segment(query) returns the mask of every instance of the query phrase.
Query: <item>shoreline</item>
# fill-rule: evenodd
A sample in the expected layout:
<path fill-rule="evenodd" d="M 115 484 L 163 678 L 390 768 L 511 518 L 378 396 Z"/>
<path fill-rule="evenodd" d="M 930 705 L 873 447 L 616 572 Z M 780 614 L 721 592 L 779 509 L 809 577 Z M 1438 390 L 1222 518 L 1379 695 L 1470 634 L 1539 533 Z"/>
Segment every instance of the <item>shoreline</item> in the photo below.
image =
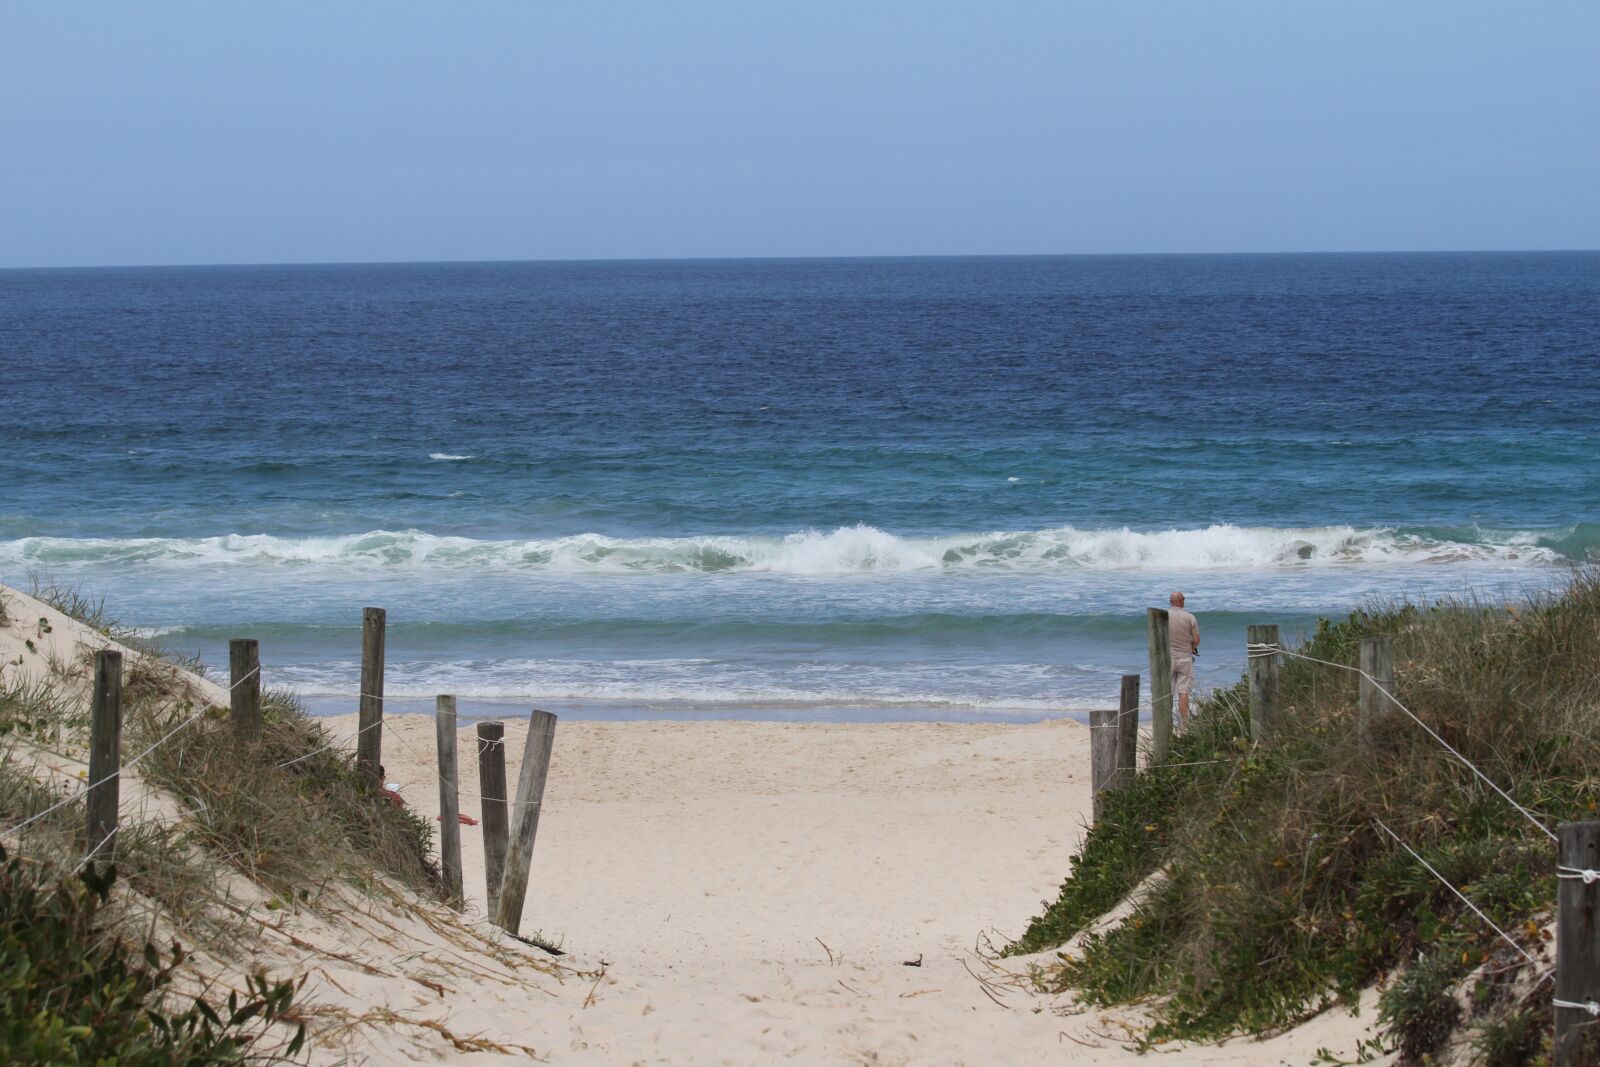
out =
<path fill-rule="evenodd" d="M 829 725 L 1035 725 L 1066 720 L 1087 726 L 1090 708 L 1065 707 L 1049 711 L 1030 709 L 978 709 L 978 714 L 960 718 L 957 709 L 911 705 L 765 706 L 748 703 L 731 703 L 725 707 L 692 706 L 672 707 L 635 701 L 546 701 L 459 697 L 458 718 L 462 723 L 523 718 L 534 708 L 558 715 L 563 722 L 627 722 L 820 724 Z M 325 721 L 355 712 L 350 697 L 295 694 L 310 715 Z M 386 716 L 418 715 L 432 717 L 434 696 L 385 696 Z M 1116 704 L 1114 693 L 1104 704 L 1108 708 Z"/>

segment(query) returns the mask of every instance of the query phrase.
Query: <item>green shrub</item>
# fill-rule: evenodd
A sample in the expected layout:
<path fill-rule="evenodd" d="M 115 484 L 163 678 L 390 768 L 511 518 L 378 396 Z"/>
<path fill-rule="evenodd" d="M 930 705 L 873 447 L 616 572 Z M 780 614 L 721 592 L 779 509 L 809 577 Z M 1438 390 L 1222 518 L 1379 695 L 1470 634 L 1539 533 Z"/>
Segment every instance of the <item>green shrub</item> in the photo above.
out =
<path fill-rule="evenodd" d="M 1441 1049 L 1461 1020 L 1461 1008 L 1454 995 L 1454 988 L 1463 970 L 1454 949 L 1448 948 L 1419 958 L 1384 990 L 1380 998 L 1379 1018 L 1395 1041 L 1404 1060 L 1414 1063 Z"/>
<path fill-rule="evenodd" d="M 1545 1025 L 1544 1015 L 1549 1014 L 1527 1007 L 1519 1006 L 1503 1014 L 1484 1020 L 1474 1028 L 1472 1046 L 1481 1067 L 1517 1067 L 1531 1062 L 1541 1055 Z"/>
<path fill-rule="evenodd" d="M 222 1008 L 196 997 L 185 1010 L 174 1011 L 166 1001 L 178 999 L 172 989 L 175 970 L 184 962 L 183 950 L 175 943 L 166 955 L 149 943 L 136 955 L 102 929 L 96 919 L 115 879 L 115 868 L 51 879 L 43 869 L 10 856 L 0 847 L 0 1059 L 15 1064 L 114 1064 L 120 1067 L 197 1067 L 218 1063 L 279 1062 L 298 1054 L 305 1040 L 303 1023 L 286 1042 L 272 1040 L 280 1024 L 293 1022 L 294 983 L 251 977 L 246 998 L 232 992 Z"/>

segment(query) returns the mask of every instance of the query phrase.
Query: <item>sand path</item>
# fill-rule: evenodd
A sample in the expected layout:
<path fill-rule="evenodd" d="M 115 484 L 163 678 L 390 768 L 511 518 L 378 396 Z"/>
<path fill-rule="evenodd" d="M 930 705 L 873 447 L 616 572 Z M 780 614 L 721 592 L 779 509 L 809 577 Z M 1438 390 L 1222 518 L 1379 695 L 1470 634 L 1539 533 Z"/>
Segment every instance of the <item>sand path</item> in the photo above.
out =
<path fill-rule="evenodd" d="M 561 940 L 584 965 L 605 964 L 599 983 L 571 983 L 518 1009 L 499 998 L 483 1003 L 481 1018 L 453 1018 L 454 1028 L 511 1036 L 548 1052 L 549 1062 L 581 1064 L 986 1064 L 1133 1061 L 1117 1014 L 1077 1012 L 1066 998 L 1036 998 L 985 957 L 983 946 L 1019 934 L 1044 898 L 1054 896 L 1079 835 L 1088 801 L 1086 729 L 1062 720 L 1034 725 L 667 723 L 562 722 L 558 730 L 523 927 Z M 1337 1012 L 1273 1041 L 1181 1050 L 1184 1063 L 1306 1063 L 1323 1044 L 1349 1054 L 1373 1017 L 1365 1011 L 1359 1021 Z M 414 807 L 432 817 L 439 811 L 431 716 L 391 714 L 385 732 L 384 763 Z M 478 827 L 463 827 L 466 880 L 472 907 L 483 908 L 482 850 Z M 514 781 L 525 728 L 506 724 Z M 477 794 L 476 766 L 468 759 L 462 791 Z M 333 721 L 343 734 L 355 728 L 349 715 Z M 467 729 L 460 750 L 476 752 Z"/>

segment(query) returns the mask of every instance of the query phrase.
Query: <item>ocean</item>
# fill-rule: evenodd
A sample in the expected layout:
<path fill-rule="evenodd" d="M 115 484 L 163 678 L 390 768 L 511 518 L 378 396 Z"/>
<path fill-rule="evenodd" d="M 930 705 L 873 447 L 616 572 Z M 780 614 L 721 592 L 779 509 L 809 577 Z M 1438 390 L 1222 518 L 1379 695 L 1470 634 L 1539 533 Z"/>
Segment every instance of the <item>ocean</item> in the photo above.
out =
<path fill-rule="evenodd" d="M 225 672 L 229 637 L 258 637 L 268 685 L 293 688 L 319 713 L 354 710 L 363 606 L 387 608 L 389 708 L 430 709 L 434 693 L 456 693 L 464 716 L 511 714 L 536 706 L 578 718 L 1027 721 L 1115 704 L 1119 674 L 1145 668 L 1145 610 L 1182 588 L 1203 626 L 1200 685 L 1231 684 L 1243 670 L 1245 625 L 1277 622 L 1290 636 L 1369 603 L 1401 597 L 1513 597 L 1556 586 L 1600 545 L 1600 253 L 1136 256 L 361 265 L 0 271 L 0 581 L 25 588 L 36 578 L 100 595 L 125 625 Z"/>

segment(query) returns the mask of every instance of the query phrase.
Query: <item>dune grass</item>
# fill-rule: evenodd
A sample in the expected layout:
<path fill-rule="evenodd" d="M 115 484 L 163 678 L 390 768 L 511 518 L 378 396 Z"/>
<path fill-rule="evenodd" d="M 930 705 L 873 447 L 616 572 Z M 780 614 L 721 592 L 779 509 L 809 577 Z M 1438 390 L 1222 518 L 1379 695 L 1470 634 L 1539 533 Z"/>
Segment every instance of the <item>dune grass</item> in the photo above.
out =
<path fill-rule="evenodd" d="M 1124 920 L 1094 934 L 1039 974 L 1040 983 L 1094 1004 L 1145 1002 L 1152 1013 L 1147 1042 L 1276 1031 L 1381 982 L 1382 1043 L 1413 1063 L 1457 1043 L 1488 1064 L 1536 1062 L 1548 1037 L 1550 988 L 1529 965 L 1379 827 L 1386 824 L 1503 928 L 1535 952 L 1555 909 L 1555 852 L 1549 838 L 1398 712 L 1370 751 L 1357 738 L 1357 675 L 1289 657 L 1281 672 L 1282 726 L 1270 744 L 1251 745 L 1244 683 L 1200 699 L 1190 732 L 1176 741 L 1169 762 L 1201 766 L 1156 768 L 1110 799 L 1103 820 L 1087 834 L 1061 891 L 1009 951 L 1034 952 L 1067 942 L 1158 869 L 1166 877 Z M 1565 590 L 1510 606 L 1471 601 L 1375 608 L 1317 628 L 1299 650 L 1318 659 L 1353 665 L 1362 636 L 1394 636 L 1399 700 L 1547 825 L 1597 816 L 1600 776 L 1600 572 L 1580 570 Z"/>
<path fill-rule="evenodd" d="M 430 857 L 433 826 L 407 809 L 386 804 L 354 771 L 353 757 L 288 691 L 269 691 L 263 694 L 263 734 L 259 744 L 241 747 L 232 734 L 224 707 L 211 708 L 152 752 L 140 763 L 139 776 L 177 798 L 188 810 L 187 843 L 199 846 L 207 855 L 296 900 L 311 901 L 319 888 L 338 883 L 373 889 L 377 872 L 426 897 L 443 900 L 442 877 Z M 142 639 L 110 615 L 102 597 L 34 575 L 31 594 L 91 628 L 141 652 L 123 661 L 124 753 L 141 751 L 202 710 L 172 698 L 182 671 L 204 674 L 197 662 Z M 75 664 L 61 665 L 49 680 L 26 686 L 0 687 L 0 736 L 10 729 L 37 741 L 53 740 L 69 748 L 86 740 L 87 708 L 75 685 L 90 677 L 93 655 L 85 649 Z"/>
<path fill-rule="evenodd" d="M 230 869 L 277 896 L 267 907 L 340 906 L 338 890 L 348 887 L 402 901 L 401 887 L 439 901 L 446 893 L 430 854 L 432 825 L 384 801 L 354 772 L 353 759 L 287 692 L 265 695 L 263 738 L 255 745 L 238 744 L 222 707 L 199 708 L 177 697 L 180 664 L 157 654 L 107 617 L 103 602 L 69 589 L 36 584 L 35 594 L 98 631 L 136 645 L 142 654 L 124 659 L 123 759 L 188 722 L 140 762 L 135 777 L 178 802 L 183 819 L 131 816 L 130 780 L 123 779 L 124 819 L 116 840 L 114 863 L 78 870 L 85 829 L 82 803 L 63 804 L 7 839 L 11 855 L 0 860 L 0 1016 L 0 1060 L 7 1062 L 115 1062 L 135 1065 L 278 1061 L 301 1048 L 294 1032 L 293 987 L 255 975 L 225 1002 L 175 995 L 174 981 L 189 952 L 164 936 L 172 933 L 222 959 L 236 958 L 250 929 L 249 910 L 230 898 Z M 0 827 L 15 826 L 82 788 L 79 779 L 44 768 L 86 761 L 88 655 L 25 682 L 0 678 Z M 53 956 L 50 966 L 24 965 L 43 944 Z M 106 976 L 107 983 L 83 985 L 85 974 Z M 182 985 L 191 989 L 197 972 L 186 968 Z"/>
<path fill-rule="evenodd" d="M 224 716 L 206 717 L 152 753 L 142 765 L 146 778 L 180 798 L 188 808 L 191 832 L 203 847 L 261 884 L 294 899 L 313 903 L 321 889 L 338 882 L 372 889 L 375 871 L 428 898 L 445 899 L 442 875 L 429 855 L 433 826 L 406 808 L 386 804 L 356 772 L 352 758 L 289 693 L 270 690 L 263 698 L 263 733 L 258 745 L 241 746 Z M 155 739 L 193 712 L 182 706 L 145 720 L 135 733 Z"/>

